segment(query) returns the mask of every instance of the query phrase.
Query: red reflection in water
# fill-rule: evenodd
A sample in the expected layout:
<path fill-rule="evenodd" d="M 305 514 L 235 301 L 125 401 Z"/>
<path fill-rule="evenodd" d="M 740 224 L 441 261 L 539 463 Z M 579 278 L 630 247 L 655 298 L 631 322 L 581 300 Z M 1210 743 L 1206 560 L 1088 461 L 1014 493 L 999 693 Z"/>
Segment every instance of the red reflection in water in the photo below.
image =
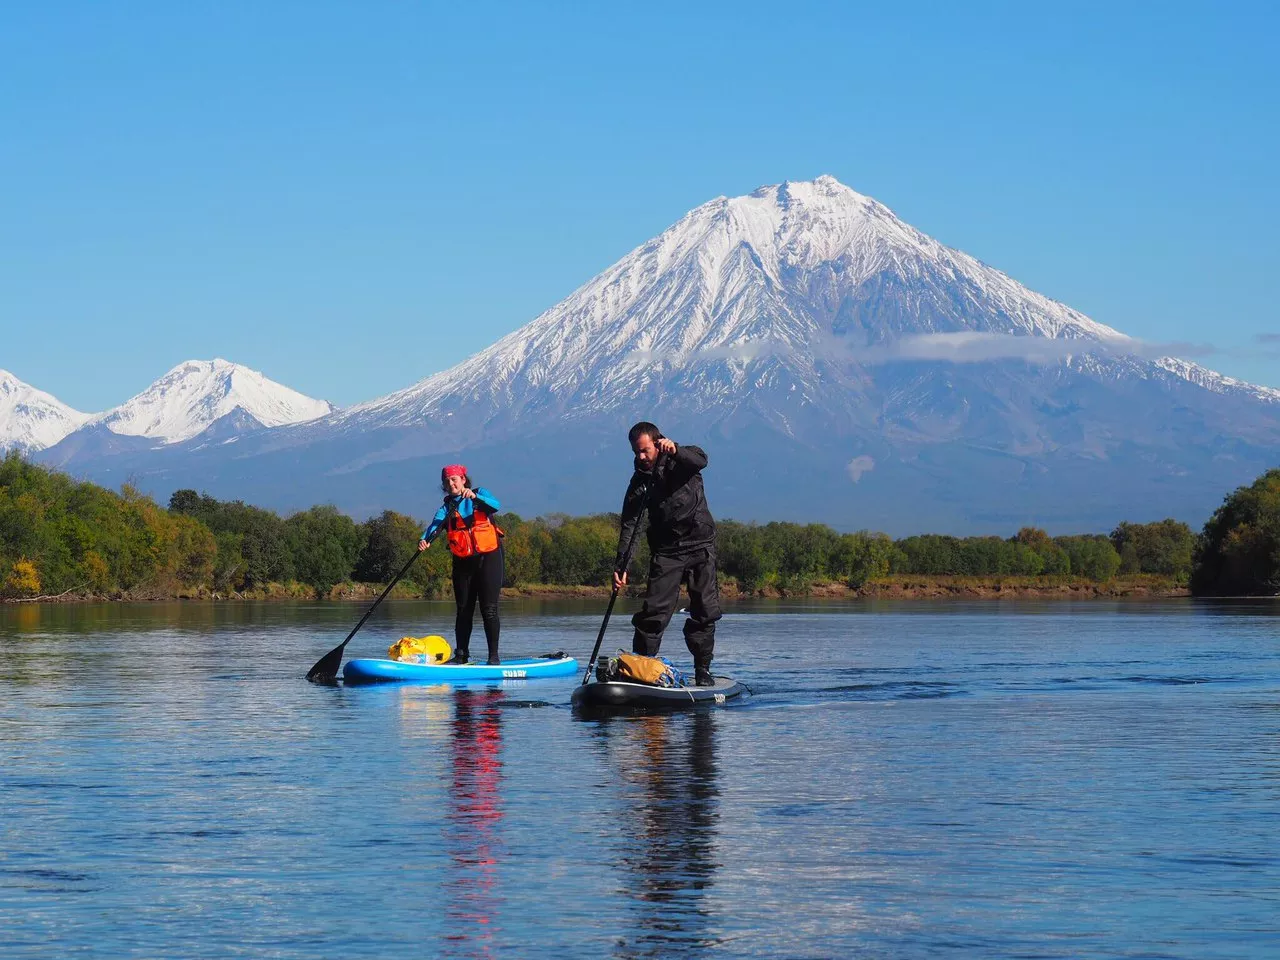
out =
<path fill-rule="evenodd" d="M 493 956 L 494 920 L 502 900 L 497 890 L 498 868 L 505 854 L 501 836 L 502 806 L 501 710 L 502 690 L 456 690 L 451 752 L 452 762 L 447 838 L 451 866 L 445 888 L 448 956 L 487 957 Z"/>

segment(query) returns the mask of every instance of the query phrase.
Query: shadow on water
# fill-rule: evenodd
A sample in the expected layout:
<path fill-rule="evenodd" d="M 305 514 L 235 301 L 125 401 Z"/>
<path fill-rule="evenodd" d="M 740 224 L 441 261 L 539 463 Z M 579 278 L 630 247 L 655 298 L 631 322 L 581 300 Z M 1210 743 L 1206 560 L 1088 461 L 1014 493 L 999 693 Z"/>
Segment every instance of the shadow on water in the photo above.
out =
<path fill-rule="evenodd" d="M 499 866 L 506 853 L 502 839 L 503 795 L 502 729 L 504 692 L 499 689 L 461 689 L 453 691 L 454 714 L 452 724 L 449 800 L 444 837 L 449 860 L 444 909 L 450 933 L 444 941 L 444 955 L 454 957 L 487 957 L 493 955 L 503 899 L 498 883 Z"/>
<path fill-rule="evenodd" d="M 711 915 L 705 900 L 721 866 L 716 850 L 719 818 L 718 804 L 717 717 L 713 710 L 693 713 L 622 718 L 600 721 L 594 737 L 621 796 L 621 806 L 630 813 L 616 825 L 612 862 L 619 873 L 619 888 L 629 904 L 630 919 L 617 933 L 616 958 L 668 957 L 710 946 L 719 941 L 709 928 Z"/>
<path fill-rule="evenodd" d="M 1280 595 L 1271 597 L 1230 597 L 1222 598 L 1214 597 L 1198 598 L 1193 601 L 1195 611 L 1201 615 L 1218 616 L 1234 616 L 1271 618 L 1280 615 Z"/>

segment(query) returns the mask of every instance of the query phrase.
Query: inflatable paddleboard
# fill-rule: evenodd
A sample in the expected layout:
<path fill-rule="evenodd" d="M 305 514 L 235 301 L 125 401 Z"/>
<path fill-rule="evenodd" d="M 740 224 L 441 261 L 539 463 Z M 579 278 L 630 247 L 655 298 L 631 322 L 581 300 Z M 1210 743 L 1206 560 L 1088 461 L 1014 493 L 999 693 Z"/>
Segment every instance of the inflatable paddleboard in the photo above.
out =
<path fill-rule="evenodd" d="M 721 705 L 739 696 L 746 689 L 744 685 L 728 677 L 716 677 L 714 686 L 662 687 L 646 684 L 623 681 L 597 681 L 576 687 L 570 699 L 575 708 L 597 710 L 666 710 Z"/>
<path fill-rule="evenodd" d="M 490 665 L 480 662 L 462 664 L 401 662 L 396 660 L 368 658 L 350 660 L 344 666 L 343 677 L 346 684 L 416 681 L 439 683 L 496 680 L 519 680 L 572 675 L 578 671 L 577 659 L 565 656 L 556 658 L 518 658 L 505 660 L 499 665 Z"/>

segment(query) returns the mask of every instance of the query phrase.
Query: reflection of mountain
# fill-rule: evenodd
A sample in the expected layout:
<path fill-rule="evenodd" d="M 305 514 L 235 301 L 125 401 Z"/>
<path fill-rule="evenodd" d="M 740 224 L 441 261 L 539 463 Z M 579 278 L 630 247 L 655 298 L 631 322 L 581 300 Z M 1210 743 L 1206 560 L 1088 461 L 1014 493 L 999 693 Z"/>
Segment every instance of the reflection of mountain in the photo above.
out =
<path fill-rule="evenodd" d="M 716 853 L 718 802 L 715 713 L 698 712 L 692 715 L 643 717 L 632 721 L 605 723 L 601 727 L 623 796 L 621 805 L 633 812 L 619 826 L 620 848 L 615 858 L 620 870 L 619 884 L 630 896 L 634 916 L 627 928 L 618 930 L 619 944 L 614 956 L 629 958 L 666 957 L 713 943 L 705 897 L 720 868 Z"/>
<path fill-rule="evenodd" d="M 498 933 L 495 922 L 503 900 L 497 889 L 498 869 L 505 852 L 501 834 L 502 811 L 501 702 L 505 694 L 500 690 L 456 690 L 454 694 L 455 714 L 453 724 L 450 800 L 445 837 L 451 865 L 445 885 L 445 911 L 449 932 L 445 956 L 489 957 Z"/>

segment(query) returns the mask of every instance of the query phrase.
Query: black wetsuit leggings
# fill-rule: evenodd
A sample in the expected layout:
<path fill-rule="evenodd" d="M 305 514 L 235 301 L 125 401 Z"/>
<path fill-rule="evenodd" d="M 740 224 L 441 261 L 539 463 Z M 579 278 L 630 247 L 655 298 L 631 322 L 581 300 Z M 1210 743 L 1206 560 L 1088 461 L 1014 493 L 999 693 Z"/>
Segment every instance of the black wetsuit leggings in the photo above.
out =
<path fill-rule="evenodd" d="M 464 557 L 453 556 L 452 578 L 457 612 L 455 625 L 456 653 L 462 656 L 470 657 L 470 643 L 475 609 L 478 601 L 485 632 L 489 659 L 498 660 L 500 625 L 498 611 L 499 596 L 504 577 L 504 549 L 500 546 L 496 551 Z"/>

